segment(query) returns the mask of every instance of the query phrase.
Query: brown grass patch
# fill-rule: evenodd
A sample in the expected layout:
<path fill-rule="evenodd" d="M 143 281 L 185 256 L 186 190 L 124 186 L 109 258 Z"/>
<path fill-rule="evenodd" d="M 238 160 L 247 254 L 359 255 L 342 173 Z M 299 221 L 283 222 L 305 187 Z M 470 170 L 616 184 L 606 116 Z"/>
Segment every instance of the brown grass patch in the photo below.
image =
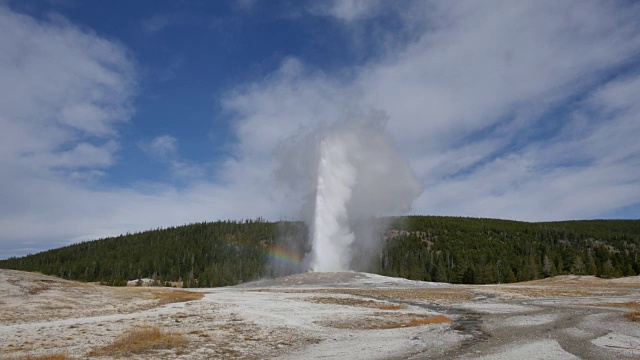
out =
<path fill-rule="evenodd" d="M 636 281 L 634 277 L 610 279 L 606 279 L 589 276 L 566 275 L 564 276 L 559 276 L 552 278 L 548 278 L 535 280 L 524 282 L 509 284 L 507 285 L 524 285 L 547 286 L 583 287 L 608 288 L 640 289 L 640 281 Z"/>
<path fill-rule="evenodd" d="M 171 349 L 175 348 L 180 349 L 186 345 L 187 341 L 184 335 L 177 333 L 163 331 L 159 327 L 155 326 L 143 325 L 145 326 L 131 328 L 127 330 L 117 338 L 113 343 L 97 349 L 92 350 L 88 355 L 91 356 L 125 356 L 131 354 L 141 354 L 160 349 Z"/>
<path fill-rule="evenodd" d="M 27 286 L 27 293 L 30 295 L 37 295 L 41 293 L 50 289 L 52 287 L 46 282 L 42 281 L 40 282 L 36 282 L 28 283 Z"/>
<path fill-rule="evenodd" d="M 640 322 L 640 311 L 633 311 L 628 313 L 627 312 L 626 317 L 627 319 L 633 322 Z"/>
<path fill-rule="evenodd" d="M 624 289 L 619 289 L 600 287 L 573 286 L 571 287 L 539 286 L 521 286 L 508 284 L 492 288 L 505 293 L 512 293 L 530 297 L 536 297 L 540 298 L 545 297 L 570 297 L 593 296 L 623 296 L 628 295 L 631 293 Z"/>
<path fill-rule="evenodd" d="M 438 304 L 448 305 L 467 301 L 471 300 L 474 296 L 468 289 L 459 288 L 441 289 L 425 288 L 413 289 L 409 288 L 389 289 L 363 289 L 337 288 L 335 289 L 318 289 L 308 290 L 304 289 L 298 290 L 260 289 L 249 291 L 261 292 L 284 293 L 313 293 L 336 294 L 354 295 L 392 301 L 395 300 L 407 300 L 426 301 Z"/>
<path fill-rule="evenodd" d="M 167 303 L 186 302 L 200 299 L 204 297 L 204 293 L 198 292 L 194 292 L 182 290 L 165 290 L 153 293 L 153 298 L 161 300 L 162 303 Z"/>
<path fill-rule="evenodd" d="M 422 326 L 423 325 L 435 324 L 448 323 L 452 321 L 452 319 L 444 315 L 438 315 L 431 317 L 427 318 L 415 319 L 405 324 L 406 327 Z"/>
<path fill-rule="evenodd" d="M 443 315 L 429 316 L 421 314 L 408 314 L 386 313 L 376 313 L 369 316 L 358 318 L 354 318 L 319 322 L 320 325 L 341 329 L 358 330 L 377 330 L 392 329 L 404 327 L 411 327 L 436 324 L 448 323 L 453 320 Z"/>
<path fill-rule="evenodd" d="M 443 304 L 451 304 L 470 300 L 474 297 L 470 293 L 459 290 L 427 289 L 370 289 L 366 290 L 362 289 L 336 289 L 335 292 L 356 295 L 388 299 L 409 300 L 426 301 Z"/>
<path fill-rule="evenodd" d="M 372 300 L 367 300 L 352 298 L 323 297 L 314 297 L 307 300 L 312 302 L 326 304 L 332 304 L 363 307 L 370 308 L 374 308 L 382 310 L 397 310 L 405 308 L 405 306 L 394 304 L 390 304 Z"/>

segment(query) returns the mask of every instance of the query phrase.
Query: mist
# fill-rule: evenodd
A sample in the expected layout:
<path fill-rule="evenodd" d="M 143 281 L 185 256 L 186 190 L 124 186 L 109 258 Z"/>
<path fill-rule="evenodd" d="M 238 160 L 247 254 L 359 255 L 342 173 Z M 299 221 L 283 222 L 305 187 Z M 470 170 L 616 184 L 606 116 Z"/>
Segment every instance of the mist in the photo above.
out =
<path fill-rule="evenodd" d="M 301 216 L 309 230 L 308 239 L 311 251 L 304 255 L 303 266 L 321 272 L 357 270 L 366 270 L 371 260 L 380 250 L 382 245 L 379 218 L 383 216 L 403 214 L 410 210 L 412 203 L 423 191 L 423 187 L 406 161 L 395 148 L 390 135 L 385 129 L 387 118 L 383 113 L 373 113 L 367 116 L 349 119 L 343 122 L 320 128 L 287 140 L 280 145 L 276 154 L 279 165 L 276 171 L 276 178 L 290 189 L 297 198 Z"/>

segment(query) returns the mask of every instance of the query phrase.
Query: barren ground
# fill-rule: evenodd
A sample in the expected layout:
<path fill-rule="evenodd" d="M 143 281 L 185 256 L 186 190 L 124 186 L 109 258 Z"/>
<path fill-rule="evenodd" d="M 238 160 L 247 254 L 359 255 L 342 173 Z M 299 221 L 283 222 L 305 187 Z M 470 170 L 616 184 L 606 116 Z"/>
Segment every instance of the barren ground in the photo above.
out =
<path fill-rule="evenodd" d="M 279 359 L 325 358 L 348 359 L 407 359 L 448 358 L 467 359 L 640 359 L 640 321 L 640 296 L 640 277 L 607 280 L 586 276 L 565 276 L 518 284 L 473 286 L 418 282 L 363 273 L 311 273 L 224 288 L 188 290 L 141 287 L 114 288 L 68 281 L 37 274 L 0 269 L 0 359 L 161 358 L 208 359 L 212 358 Z"/>

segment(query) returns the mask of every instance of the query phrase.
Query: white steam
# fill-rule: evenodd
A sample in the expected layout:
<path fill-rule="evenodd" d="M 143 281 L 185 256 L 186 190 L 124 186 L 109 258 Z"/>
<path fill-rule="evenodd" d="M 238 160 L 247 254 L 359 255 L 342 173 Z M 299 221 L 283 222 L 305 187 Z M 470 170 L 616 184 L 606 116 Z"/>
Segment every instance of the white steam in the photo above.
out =
<path fill-rule="evenodd" d="M 356 119 L 314 131 L 306 135 L 282 145 L 278 153 L 280 165 L 276 175 L 303 196 L 302 215 L 310 230 L 311 251 L 305 258 L 305 263 L 316 271 L 333 271 L 362 270 L 379 245 L 371 229 L 372 223 L 362 220 L 373 217 L 400 214 L 410 210 L 412 202 L 422 191 L 422 186 L 413 173 L 407 163 L 394 148 L 389 135 L 384 129 L 385 118 L 379 114 L 363 119 Z"/>
<path fill-rule="evenodd" d="M 347 147 L 338 137 L 331 137 L 320 141 L 320 152 L 318 164 L 317 184 L 314 219 L 312 225 L 312 255 L 311 266 L 317 271 L 340 271 L 348 269 L 351 256 L 350 247 L 355 237 L 349 226 L 349 217 L 347 205 L 351 198 L 356 179 L 356 170 L 349 160 L 347 154 Z"/>

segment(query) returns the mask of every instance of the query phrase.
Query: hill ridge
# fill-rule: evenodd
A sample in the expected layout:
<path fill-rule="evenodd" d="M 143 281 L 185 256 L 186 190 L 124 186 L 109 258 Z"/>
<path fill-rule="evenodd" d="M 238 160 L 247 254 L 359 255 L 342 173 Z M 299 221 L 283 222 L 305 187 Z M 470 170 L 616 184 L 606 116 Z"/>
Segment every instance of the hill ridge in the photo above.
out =
<path fill-rule="evenodd" d="M 387 276 L 427 281 L 473 284 L 524 281 L 569 274 L 616 277 L 640 274 L 640 220 L 591 220 L 532 223 L 509 220 L 457 217 L 425 216 L 403 216 L 383 219 L 375 224 L 379 229 L 374 235 L 385 246 L 379 251 L 358 254 L 358 258 L 373 259 L 364 266 L 360 264 L 355 269 Z M 79 243 L 23 257 L 0 260 L 0 268 L 34 271 L 67 279 L 102 282 L 111 285 L 124 285 L 126 281 L 141 278 L 153 278 L 159 285 L 179 281 L 186 287 L 208 287 L 234 285 L 253 280 L 303 272 L 302 258 L 309 250 L 306 225 L 299 222 L 270 222 L 258 220 L 204 222 L 147 231 Z"/>

